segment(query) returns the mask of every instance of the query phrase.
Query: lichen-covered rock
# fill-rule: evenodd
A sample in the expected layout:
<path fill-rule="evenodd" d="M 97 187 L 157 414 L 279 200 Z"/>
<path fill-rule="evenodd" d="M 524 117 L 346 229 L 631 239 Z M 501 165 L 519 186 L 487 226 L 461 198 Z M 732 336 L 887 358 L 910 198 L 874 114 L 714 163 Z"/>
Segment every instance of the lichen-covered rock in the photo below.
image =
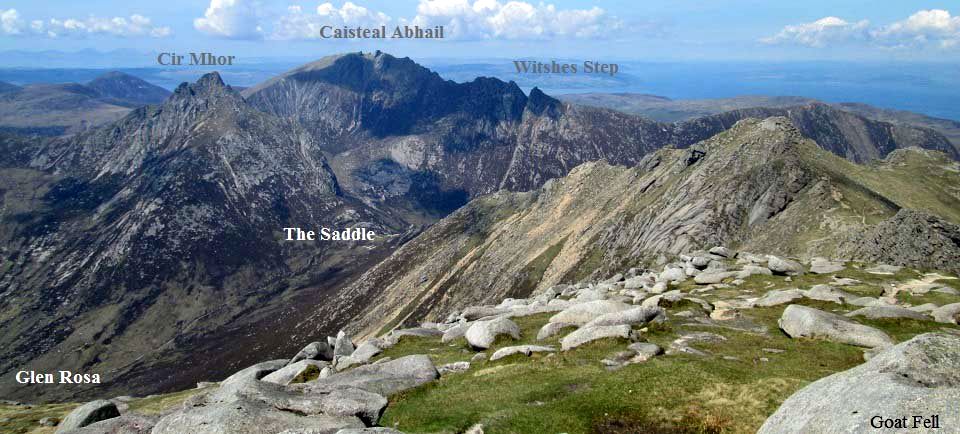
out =
<path fill-rule="evenodd" d="M 842 316 L 799 305 L 790 305 L 784 311 L 779 321 L 780 328 L 789 336 L 793 338 L 818 338 L 840 343 L 872 348 L 893 345 L 893 341 L 886 333 L 874 328 L 854 322 Z"/>

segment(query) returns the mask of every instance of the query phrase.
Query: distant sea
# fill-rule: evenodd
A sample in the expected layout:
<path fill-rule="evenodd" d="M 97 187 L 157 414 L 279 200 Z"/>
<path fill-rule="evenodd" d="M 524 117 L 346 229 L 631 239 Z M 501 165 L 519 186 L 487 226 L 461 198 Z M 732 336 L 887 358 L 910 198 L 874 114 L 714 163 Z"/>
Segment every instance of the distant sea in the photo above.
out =
<path fill-rule="evenodd" d="M 906 110 L 936 117 L 960 121 L 960 64 L 906 63 L 802 62 L 768 63 L 750 62 L 655 62 L 619 61 L 620 73 L 613 77 L 599 74 L 554 75 L 550 74 L 517 74 L 511 60 L 485 60 L 479 62 L 424 60 L 416 59 L 445 78 L 461 82 L 480 76 L 490 76 L 516 81 L 526 92 L 535 86 L 552 95 L 575 93 L 644 93 L 676 99 L 722 98 L 745 95 L 796 96 L 815 98 L 828 102 L 859 102 L 883 108 Z M 0 80 L 20 84 L 43 82 L 86 82 L 111 68 L 67 68 L 45 69 L 0 67 Z M 279 61 L 236 66 L 220 71 L 227 84 L 244 87 L 251 86 L 299 65 L 300 61 Z M 171 90 L 184 81 L 193 81 L 211 68 L 141 68 L 114 68 L 140 77 Z M 548 62 L 552 59 L 533 59 Z"/>

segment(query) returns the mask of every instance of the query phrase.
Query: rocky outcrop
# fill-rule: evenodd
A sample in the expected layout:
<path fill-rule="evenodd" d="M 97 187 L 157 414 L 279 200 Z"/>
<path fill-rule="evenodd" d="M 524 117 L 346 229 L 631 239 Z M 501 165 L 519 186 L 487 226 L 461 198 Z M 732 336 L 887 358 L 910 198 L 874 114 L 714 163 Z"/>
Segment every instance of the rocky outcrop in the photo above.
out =
<path fill-rule="evenodd" d="M 923 424 L 923 419 L 938 415 L 940 429 L 960 425 L 960 413 L 955 411 L 955 404 L 960 397 L 960 337 L 941 334 L 924 334 L 880 352 L 863 365 L 819 380 L 807 386 L 787 399 L 759 430 L 761 434 L 792 432 L 843 433 L 866 432 L 877 430 L 877 420 L 906 418 L 903 431 L 936 432 Z M 922 418 L 917 426 L 915 416 Z"/>
<path fill-rule="evenodd" d="M 960 226 L 928 213 L 909 209 L 902 209 L 894 216 L 875 226 L 853 236 L 839 248 L 843 255 L 860 258 L 870 261 L 910 267 L 938 269 L 960 274 Z"/>

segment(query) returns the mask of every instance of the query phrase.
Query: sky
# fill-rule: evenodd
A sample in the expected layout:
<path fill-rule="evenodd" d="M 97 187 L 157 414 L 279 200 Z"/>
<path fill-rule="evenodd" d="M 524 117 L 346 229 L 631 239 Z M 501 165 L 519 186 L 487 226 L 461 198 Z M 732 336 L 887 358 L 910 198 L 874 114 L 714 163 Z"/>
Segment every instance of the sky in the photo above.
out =
<path fill-rule="evenodd" d="M 111 0 L 65 1 L 7 0 L 0 4 L 0 50 L 61 51 L 132 49 L 147 52 L 207 51 L 241 58 L 312 58 L 335 52 L 380 49 L 398 55 L 426 58 L 472 59 L 476 58 L 549 57 L 676 61 L 681 60 L 826 60 L 955 62 L 960 59 L 960 1 L 848 0 L 808 0 L 802 1 L 731 0 L 541 1 L 531 0 L 415 0 L 334 2 L 297 0 L 174 0 L 152 1 Z M 441 40 L 322 40 L 317 34 L 320 25 L 375 27 L 381 25 L 444 25 L 448 38 Z"/>

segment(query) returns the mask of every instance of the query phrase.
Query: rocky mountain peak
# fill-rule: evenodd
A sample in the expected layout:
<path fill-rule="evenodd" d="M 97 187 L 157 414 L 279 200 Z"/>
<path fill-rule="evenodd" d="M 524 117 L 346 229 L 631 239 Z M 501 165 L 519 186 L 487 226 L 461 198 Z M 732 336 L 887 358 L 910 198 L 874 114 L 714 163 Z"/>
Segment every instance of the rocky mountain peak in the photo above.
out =
<path fill-rule="evenodd" d="M 179 85 L 173 93 L 177 95 L 199 95 L 219 93 L 227 93 L 233 91 L 223 81 L 218 72 L 213 72 L 202 75 L 195 83 L 184 82 Z"/>
<path fill-rule="evenodd" d="M 555 117 L 559 114 L 562 103 L 558 100 L 549 96 L 536 87 L 534 87 L 530 92 L 527 102 L 526 108 L 531 112 L 538 115 L 543 115 L 545 112 L 548 116 Z"/>

